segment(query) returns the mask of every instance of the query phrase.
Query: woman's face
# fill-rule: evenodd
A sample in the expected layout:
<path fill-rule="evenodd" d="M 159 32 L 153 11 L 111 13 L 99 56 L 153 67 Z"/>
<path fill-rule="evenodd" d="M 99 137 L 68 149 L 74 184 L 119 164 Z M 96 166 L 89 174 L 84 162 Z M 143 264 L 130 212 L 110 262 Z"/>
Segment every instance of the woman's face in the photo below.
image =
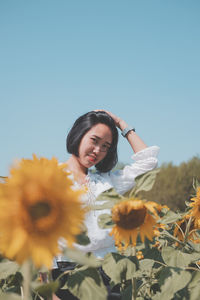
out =
<path fill-rule="evenodd" d="M 79 148 L 79 155 L 78 159 L 80 164 L 86 168 L 89 168 L 97 164 L 103 159 L 104 159 L 112 143 L 112 131 L 107 125 L 99 123 L 91 128 L 83 137 L 80 143 Z"/>

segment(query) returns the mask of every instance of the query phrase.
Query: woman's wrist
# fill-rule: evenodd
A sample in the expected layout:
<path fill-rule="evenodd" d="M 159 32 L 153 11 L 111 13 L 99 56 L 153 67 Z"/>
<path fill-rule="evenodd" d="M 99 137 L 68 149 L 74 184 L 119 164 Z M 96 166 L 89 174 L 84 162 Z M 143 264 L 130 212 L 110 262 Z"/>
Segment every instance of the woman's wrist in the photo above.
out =
<path fill-rule="evenodd" d="M 120 119 L 119 118 L 118 127 L 122 132 L 126 127 L 128 127 L 128 125 L 124 120 Z"/>

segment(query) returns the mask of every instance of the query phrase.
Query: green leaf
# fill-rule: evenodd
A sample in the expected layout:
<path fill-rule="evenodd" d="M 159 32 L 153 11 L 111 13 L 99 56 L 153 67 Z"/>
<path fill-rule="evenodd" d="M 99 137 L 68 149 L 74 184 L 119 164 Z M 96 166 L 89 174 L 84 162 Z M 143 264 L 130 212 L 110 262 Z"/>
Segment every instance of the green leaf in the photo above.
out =
<path fill-rule="evenodd" d="M 142 259 L 139 263 L 140 269 L 143 271 L 151 270 L 155 262 L 153 261 L 155 260 L 149 259 Z"/>
<path fill-rule="evenodd" d="M 59 281 L 57 280 L 55 281 L 53 281 L 49 283 L 44 284 L 40 284 L 34 287 L 34 292 L 37 294 L 41 295 L 43 297 L 50 297 L 53 293 L 57 292 L 56 291 L 59 287 Z"/>
<path fill-rule="evenodd" d="M 174 300 L 174 294 L 178 291 L 182 289 L 188 284 L 191 279 L 191 274 L 187 271 L 181 270 L 177 268 L 166 267 L 160 272 L 159 283 L 161 288 L 161 292 L 157 293 L 155 293 L 157 294 L 151 298 L 154 300 L 161 300 L 159 299 L 165 300 L 169 300 L 173 298 Z"/>
<path fill-rule="evenodd" d="M 191 300 L 190 296 L 188 292 L 187 286 L 184 286 L 186 287 L 182 289 L 177 292 L 176 293 L 174 299 L 175 300 L 186 300 L 190 299 Z"/>
<path fill-rule="evenodd" d="M 6 291 L 9 292 L 9 289 L 15 287 L 15 290 L 12 289 L 12 293 L 13 292 L 17 291 L 20 285 L 22 285 L 23 279 L 23 277 L 21 273 L 17 271 L 14 275 L 10 275 L 6 280 L 6 286 L 7 284 Z"/>
<path fill-rule="evenodd" d="M 188 243 L 197 253 L 198 251 L 200 255 L 200 244 L 196 244 L 192 242 L 188 242 Z"/>
<path fill-rule="evenodd" d="M 132 298 L 132 284 L 129 285 L 129 286 L 124 289 L 121 293 L 122 300 L 131 300 Z"/>
<path fill-rule="evenodd" d="M 98 224 L 100 228 L 111 228 L 113 227 L 113 223 L 111 215 L 107 214 L 101 214 L 98 218 Z"/>
<path fill-rule="evenodd" d="M 91 209 L 96 210 L 110 209 L 114 206 L 113 205 L 119 202 L 124 199 L 124 197 L 116 192 L 113 188 L 110 189 L 102 193 L 97 197 L 96 201 L 95 201 L 95 205 L 91 205 Z M 101 204 L 96 204 L 96 203 L 101 202 Z"/>
<path fill-rule="evenodd" d="M 69 274 L 66 284 L 65 285 L 65 289 L 66 287 L 70 290 L 72 294 L 82 300 L 106 300 L 107 298 L 107 290 L 99 273 L 96 268 L 92 268 L 84 269 L 84 268 L 77 271 L 77 270 Z"/>
<path fill-rule="evenodd" d="M 163 230 L 161 234 L 162 237 L 166 236 L 166 237 L 170 238 L 171 241 L 172 239 L 173 243 L 175 241 L 184 246 L 185 246 L 185 243 L 181 241 L 177 238 L 171 234 L 166 230 Z M 188 243 L 188 246 L 190 246 L 190 249 L 191 247 Z"/>
<path fill-rule="evenodd" d="M 85 232 L 83 233 L 82 233 L 76 236 L 76 242 L 81 245 L 88 245 L 90 243 L 90 239 L 89 238 L 86 234 Z"/>
<path fill-rule="evenodd" d="M 129 193 L 129 197 L 135 196 L 141 191 L 147 191 L 151 190 L 153 186 L 157 175 L 160 171 L 158 168 L 151 171 L 147 172 L 144 174 L 137 176 L 135 179 L 136 184 L 132 191 Z"/>
<path fill-rule="evenodd" d="M 168 211 L 165 215 L 166 216 L 162 217 L 161 221 L 163 224 L 167 224 L 175 222 L 183 217 L 182 216 L 182 215 L 169 210 Z"/>
<path fill-rule="evenodd" d="M 190 298 L 188 299 L 193 300 L 199 300 L 200 290 L 200 272 L 198 271 L 192 273 L 192 279 L 189 284 L 188 286 L 188 290 Z"/>
<path fill-rule="evenodd" d="M 95 202 L 98 201 L 115 201 L 116 199 L 121 200 L 119 199 L 123 199 L 123 196 L 122 196 L 115 191 L 116 190 L 112 188 L 102 193 L 97 197 Z"/>
<path fill-rule="evenodd" d="M 141 259 L 143 260 L 139 261 L 139 270 L 138 270 L 135 272 L 133 277 L 136 278 L 140 277 L 144 277 L 144 275 L 146 276 L 150 276 L 150 274 L 152 271 L 153 266 L 155 262 L 153 261 L 155 260 L 149 259 Z"/>
<path fill-rule="evenodd" d="M 75 262 L 79 264 L 88 266 L 93 267 L 97 267 L 101 266 L 101 260 L 97 259 L 92 253 L 88 253 L 86 254 L 81 251 L 77 249 L 74 249 L 66 248 L 63 254 L 70 259 Z"/>
<path fill-rule="evenodd" d="M 128 191 L 124 194 L 122 195 L 127 198 L 136 197 L 137 196 L 137 192 L 136 194 L 137 187 L 135 186 L 130 190 Z"/>
<path fill-rule="evenodd" d="M 18 295 L 14 293 L 0 293 L 0 300 L 22 300 L 21 296 Z"/>
<path fill-rule="evenodd" d="M 143 254 L 145 258 L 145 259 L 149 259 L 154 261 L 158 261 L 162 263 L 163 262 L 160 252 L 157 248 L 147 249 L 148 248 L 144 249 Z"/>
<path fill-rule="evenodd" d="M 92 210 L 101 210 L 108 209 L 112 209 L 113 206 L 121 201 L 122 200 L 116 199 L 114 201 L 114 199 L 111 201 L 109 200 L 104 203 L 100 205 L 92 205 L 90 206 Z"/>
<path fill-rule="evenodd" d="M 177 249 L 172 248 L 174 247 L 167 246 L 169 247 L 163 247 L 162 252 L 162 257 L 164 261 L 168 266 L 177 267 L 181 268 L 186 267 L 192 262 L 200 258 L 200 254 L 198 253 L 190 253 L 192 254 L 185 253 Z"/>
<path fill-rule="evenodd" d="M 108 253 L 104 258 L 103 262 L 102 267 L 104 271 L 111 279 L 114 284 L 118 284 L 119 283 L 123 281 L 121 280 L 128 280 L 133 278 L 136 271 L 138 267 L 138 261 L 136 257 L 126 257 L 121 255 L 117 253 Z"/>
<path fill-rule="evenodd" d="M 19 269 L 20 267 L 17 263 L 10 261 L 4 261 L 0 263 L 0 279 L 5 279 L 9 276 L 16 273 Z"/>

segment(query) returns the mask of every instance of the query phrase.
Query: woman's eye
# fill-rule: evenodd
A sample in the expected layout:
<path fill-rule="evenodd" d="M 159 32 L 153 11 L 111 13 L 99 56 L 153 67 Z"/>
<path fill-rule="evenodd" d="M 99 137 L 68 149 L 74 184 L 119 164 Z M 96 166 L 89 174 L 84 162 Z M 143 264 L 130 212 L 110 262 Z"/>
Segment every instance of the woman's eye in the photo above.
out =
<path fill-rule="evenodd" d="M 92 142 L 95 143 L 98 141 L 94 138 L 91 138 Z"/>
<path fill-rule="evenodd" d="M 109 147 L 107 145 L 103 145 L 102 148 L 107 151 L 109 150 Z"/>

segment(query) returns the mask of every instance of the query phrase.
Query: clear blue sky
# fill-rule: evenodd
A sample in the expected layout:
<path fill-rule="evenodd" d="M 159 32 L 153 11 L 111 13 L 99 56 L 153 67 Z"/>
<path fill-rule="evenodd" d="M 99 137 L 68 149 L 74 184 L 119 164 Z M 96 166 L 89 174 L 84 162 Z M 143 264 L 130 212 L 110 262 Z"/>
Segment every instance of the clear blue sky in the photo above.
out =
<path fill-rule="evenodd" d="M 74 121 L 79 115 L 91 110 L 99 108 L 107 109 L 118 115 L 136 128 L 137 132 L 148 145 L 156 145 L 160 146 L 159 163 L 170 162 L 177 164 L 187 160 L 200 153 L 200 18 L 200 1 L 172 0 L 123 0 L 89 0 L 37 0 L 33 1 L 21 0 L 0 0 L 0 156 L 0 175 L 7 175 L 10 166 L 15 158 L 31 158 L 33 153 L 50 158 L 55 155 L 60 161 L 66 160 L 65 141 L 66 135 Z M 126 140 L 120 137 L 119 150 L 119 162 L 130 162 L 131 151 Z"/>

